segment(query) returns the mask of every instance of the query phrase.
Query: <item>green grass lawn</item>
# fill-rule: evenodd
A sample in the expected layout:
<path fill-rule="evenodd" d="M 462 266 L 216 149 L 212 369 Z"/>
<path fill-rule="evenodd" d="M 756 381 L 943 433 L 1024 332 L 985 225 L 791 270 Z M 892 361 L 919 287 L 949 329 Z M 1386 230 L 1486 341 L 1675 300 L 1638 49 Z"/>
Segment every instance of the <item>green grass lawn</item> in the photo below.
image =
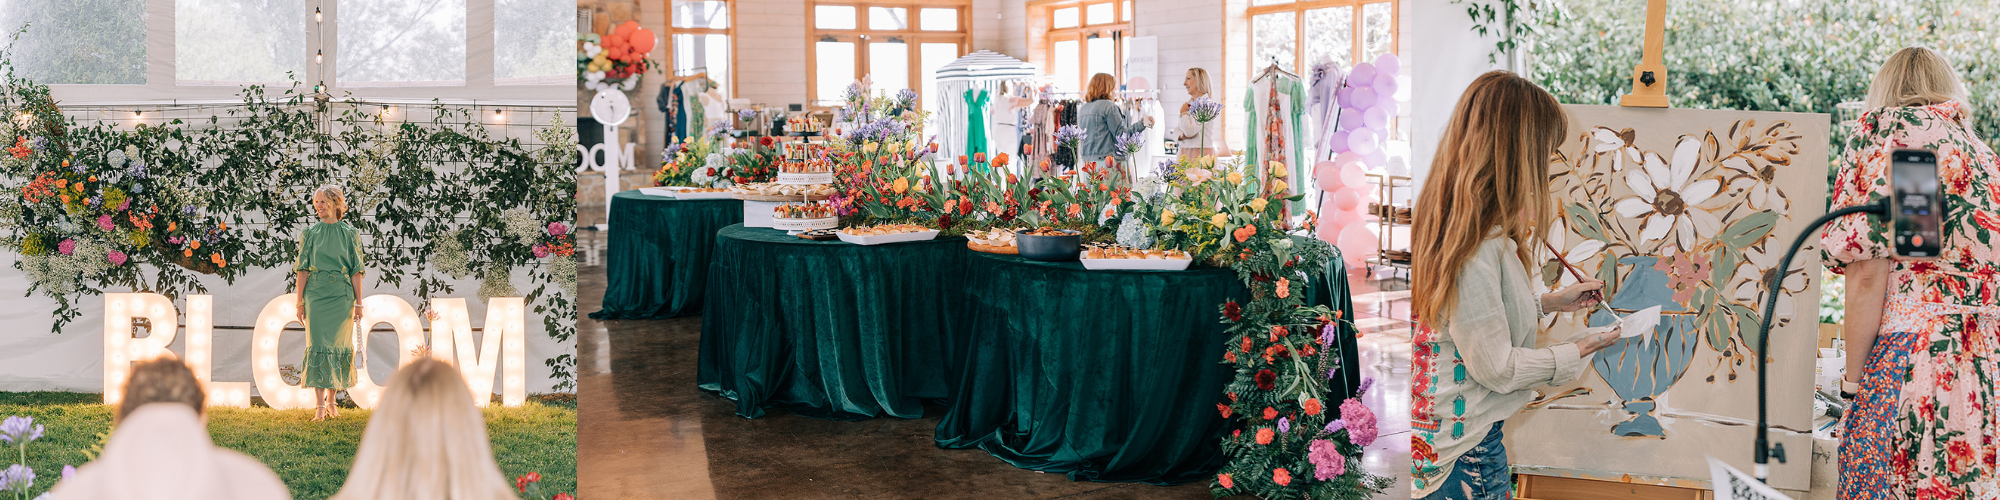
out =
<path fill-rule="evenodd" d="M 295 500 L 321 500 L 339 491 L 360 442 L 370 411 L 344 407 L 340 418 L 311 423 L 312 409 L 279 411 L 261 405 L 250 408 L 211 408 L 208 427 L 215 445 L 240 451 L 257 458 L 284 480 Z M 577 416 L 574 397 L 531 398 L 528 404 L 514 408 L 490 407 L 484 410 L 495 457 L 509 480 L 529 472 L 540 472 L 544 491 L 569 492 L 576 491 Z M 63 465 L 81 465 L 100 443 L 99 434 L 110 430 L 112 408 L 102 404 L 101 394 L 54 392 L 0 393 L 0 418 L 27 415 L 46 428 L 44 437 L 27 446 L 28 463 L 38 476 L 30 498 L 53 485 Z M 18 451 L 8 446 L 0 454 L 0 468 L 19 460 Z"/>

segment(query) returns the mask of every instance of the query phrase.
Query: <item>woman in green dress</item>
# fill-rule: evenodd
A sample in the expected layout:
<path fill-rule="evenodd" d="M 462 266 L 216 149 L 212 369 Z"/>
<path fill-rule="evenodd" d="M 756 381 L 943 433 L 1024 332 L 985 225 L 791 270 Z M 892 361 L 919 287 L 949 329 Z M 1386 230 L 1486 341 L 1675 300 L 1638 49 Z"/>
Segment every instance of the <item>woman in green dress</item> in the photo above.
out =
<path fill-rule="evenodd" d="M 320 188 L 313 194 L 312 205 L 320 221 L 301 234 L 299 251 L 295 260 L 299 321 L 305 325 L 309 339 L 302 386 L 313 388 L 316 399 L 316 421 L 339 416 L 334 400 L 337 392 L 354 386 L 354 322 L 361 312 L 359 299 L 364 271 L 358 232 L 354 227 L 342 221 L 347 208 L 342 189 L 329 185 Z"/>

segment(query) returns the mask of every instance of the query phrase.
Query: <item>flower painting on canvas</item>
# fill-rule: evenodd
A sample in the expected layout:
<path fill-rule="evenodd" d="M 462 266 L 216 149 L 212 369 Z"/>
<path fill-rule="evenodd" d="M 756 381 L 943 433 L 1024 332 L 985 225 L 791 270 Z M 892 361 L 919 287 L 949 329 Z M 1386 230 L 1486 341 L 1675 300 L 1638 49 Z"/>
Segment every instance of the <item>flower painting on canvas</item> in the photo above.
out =
<path fill-rule="evenodd" d="M 1551 191 L 1556 203 L 1549 242 L 1562 256 L 1538 251 L 1534 280 L 1547 289 L 1558 289 L 1577 280 L 1562 268 L 1564 260 L 1605 284 L 1606 306 L 1544 318 L 1543 343 L 1564 342 L 1588 327 L 1607 326 L 1639 310 L 1659 306 L 1662 320 L 1650 331 L 1624 338 L 1590 358 L 1592 373 L 1565 387 L 1544 390 L 1520 422 L 1510 422 L 1508 448 L 1519 453 L 1514 462 L 1562 474 L 1614 478 L 1624 474 L 1668 480 L 1704 478 L 1706 467 L 1685 467 L 1652 458 L 1707 449 L 1717 442 L 1749 442 L 1755 415 L 1757 328 L 1767 294 L 1778 294 L 1769 353 L 1773 423 L 1782 428 L 1805 429 L 1808 425 L 1815 326 L 1796 310 L 1816 294 L 1818 248 L 1808 246 L 1787 270 L 1777 269 L 1778 259 L 1806 224 L 1821 214 L 1826 187 L 1828 117 L 1824 115 L 1566 105 L 1570 132 L 1551 165 Z M 1805 468 L 1774 473 L 1774 483 L 1805 486 Z M 1809 448 L 1802 434 L 1773 429 L 1779 441 Z M 1746 452 L 1736 459 L 1748 468 Z"/>

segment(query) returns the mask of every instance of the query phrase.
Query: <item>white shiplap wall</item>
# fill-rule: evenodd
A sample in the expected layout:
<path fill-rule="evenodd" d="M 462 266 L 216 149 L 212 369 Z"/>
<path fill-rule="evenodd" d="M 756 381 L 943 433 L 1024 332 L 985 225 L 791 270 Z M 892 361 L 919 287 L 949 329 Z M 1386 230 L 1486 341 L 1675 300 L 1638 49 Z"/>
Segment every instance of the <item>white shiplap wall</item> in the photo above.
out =
<path fill-rule="evenodd" d="M 752 102 L 776 106 L 805 102 L 807 91 L 807 52 L 806 2 L 802 0 L 737 0 L 738 25 L 736 31 L 737 45 L 736 52 L 737 95 Z"/>
<path fill-rule="evenodd" d="M 1159 63 L 1157 84 L 1161 91 L 1161 100 L 1169 122 L 1161 126 L 1176 125 L 1179 109 L 1189 98 L 1183 82 L 1187 69 L 1197 67 L 1204 68 L 1210 74 L 1211 98 L 1227 104 L 1238 100 L 1228 99 L 1229 95 L 1240 94 L 1241 86 L 1225 86 L 1224 41 L 1223 5 L 1215 0 L 1141 0 L 1134 2 L 1134 22 L 1138 37 L 1152 36 L 1157 38 Z M 1241 140 L 1230 140 L 1229 145 L 1237 147 Z"/>

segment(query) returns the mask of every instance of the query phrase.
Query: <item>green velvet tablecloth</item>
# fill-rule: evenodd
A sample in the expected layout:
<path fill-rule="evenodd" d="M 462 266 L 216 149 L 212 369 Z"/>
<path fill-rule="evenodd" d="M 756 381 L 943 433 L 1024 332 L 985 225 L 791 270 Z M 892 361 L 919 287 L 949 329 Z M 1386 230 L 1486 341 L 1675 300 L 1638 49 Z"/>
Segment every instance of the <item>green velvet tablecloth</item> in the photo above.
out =
<path fill-rule="evenodd" d="M 934 437 L 941 448 L 978 448 L 1021 468 L 1066 474 L 1073 480 L 1122 481 L 1175 484 L 1208 479 L 1223 463 L 1218 442 L 1230 423 L 1215 410 L 1234 371 L 1219 362 L 1228 340 L 1218 307 L 1227 299 L 1246 300 L 1248 293 L 1233 271 L 1222 269 L 1179 271 L 1089 271 L 1077 263 L 1044 263 L 1005 255 L 976 254 L 967 265 L 968 308 L 953 324 L 966 347 L 964 365 L 951 401 Z M 1327 304 L 1351 311 L 1344 272 L 1336 261 L 1333 278 L 1308 288 L 1307 304 Z M 1343 377 L 1332 384 L 1341 397 L 1352 396 L 1359 376 L 1351 330 L 1343 337 Z"/>
<path fill-rule="evenodd" d="M 743 218 L 742 201 L 733 199 L 685 200 L 642 194 L 637 190 L 615 193 L 611 201 L 606 259 L 607 286 L 600 310 L 589 315 L 596 319 L 656 319 L 698 314 L 702 308 L 711 251 L 717 231 L 726 226 L 740 223 Z"/>
<path fill-rule="evenodd" d="M 770 229 L 733 225 L 718 232 L 709 277 L 697 375 L 699 389 L 735 400 L 738 415 L 754 419 L 774 407 L 817 418 L 855 421 L 884 415 L 912 419 L 923 416 L 921 400 L 949 398 L 955 368 L 948 353 L 958 351 L 945 326 L 952 312 L 968 252 L 962 238 L 863 246 L 837 241 L 813 242 Z"/>

